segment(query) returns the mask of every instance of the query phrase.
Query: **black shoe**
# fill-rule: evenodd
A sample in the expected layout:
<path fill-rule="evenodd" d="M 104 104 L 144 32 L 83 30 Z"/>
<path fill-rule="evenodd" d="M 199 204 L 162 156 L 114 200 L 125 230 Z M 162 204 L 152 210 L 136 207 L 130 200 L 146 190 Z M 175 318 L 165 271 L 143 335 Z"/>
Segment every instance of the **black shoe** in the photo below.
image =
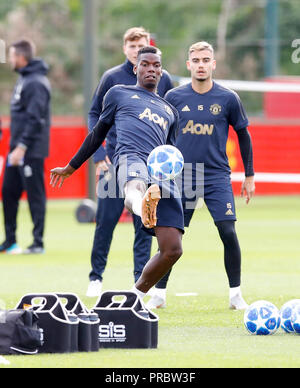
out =
<path fill-rule="evenodd" d="M 33 244 L 27 248 L 23 251 L 23 254 L 44 254 L 45 252 L 44 248 L 42 246 L 38 246 L 38 245 Z"/>

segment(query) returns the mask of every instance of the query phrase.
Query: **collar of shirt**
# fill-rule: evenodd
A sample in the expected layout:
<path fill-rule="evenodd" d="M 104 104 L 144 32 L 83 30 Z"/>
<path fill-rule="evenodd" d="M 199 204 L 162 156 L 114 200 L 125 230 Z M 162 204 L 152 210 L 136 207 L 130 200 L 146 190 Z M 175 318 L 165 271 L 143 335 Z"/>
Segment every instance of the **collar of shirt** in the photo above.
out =
<path fill-rule="evenodd" d="M 131 75 L 135 74 L 133 73 L 133 69 L 134 65 L 127 59 L 126 60 L 124 63 L 124 69 Z"/>

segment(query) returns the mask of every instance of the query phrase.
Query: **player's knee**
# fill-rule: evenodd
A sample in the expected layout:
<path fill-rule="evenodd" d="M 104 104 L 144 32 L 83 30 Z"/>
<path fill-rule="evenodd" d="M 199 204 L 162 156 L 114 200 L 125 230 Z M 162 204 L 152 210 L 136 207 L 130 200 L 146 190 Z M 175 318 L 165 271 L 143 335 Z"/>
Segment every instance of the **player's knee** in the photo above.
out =
<path fill-rule="evenodd" d="M 231 243 L 237 238 L 236 231 L 234 229 L 230 228 L 231 229 L 227 229 L 222 233 L 223 239 L 229 243 Z"/>
<path fill-rule="evenodd" d="M 182 247 L 181 245 L 170 245 L 170 246 L 165 249 L 165 250 L 161 252 L 165 260 L 168 260 L 172 266 L 180 257 L 181 257 L 183 252 Z"/>
<path fill-rule="evenodd" d="M 215 223 L 217 227 L 221 238 L 223 242 L 229 244 L 233 244 L 233 242 L 237 241 L 237 236 L 235 228 L 235 221 L 221 221 Z"/>

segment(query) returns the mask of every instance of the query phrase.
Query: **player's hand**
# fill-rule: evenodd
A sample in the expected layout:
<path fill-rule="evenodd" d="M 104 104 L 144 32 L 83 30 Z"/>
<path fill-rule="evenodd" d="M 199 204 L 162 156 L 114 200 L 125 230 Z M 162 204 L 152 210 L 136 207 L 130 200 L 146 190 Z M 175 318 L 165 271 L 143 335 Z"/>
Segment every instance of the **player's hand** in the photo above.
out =
<path fill-rule="evenodd" d="M 111 162 L 108 156 L 107 157 L 106 155 L 105 160 L 102 160 L 96 163 L 96 176 L 99 180 L 100 174 L 101 176 L 101 171 L 106 172 L 109 170 L 109 165 L 111 165 Z"/>
<path fill-rule="evenodd" d="M 246 204 L 248 204 L 250 200 L 253 196 L 255 192 L 255 189 L 254 176 L 249 176 L 251 177 L 246 177 L 243 183 L 242 184 L 241 191 L 241 195 L 242 197 L 246 197 Z"/>
<path fill-rule="evenodd" d="M 50 185 L 54 188 L 58 185 L 59 188 L 61 188 L 65 179 L 72 175 L 75 170 L 75 169 L 68 164 L 67 166 L 63 167 L 58 167 L 51 170 L 50 175 Z"/>
<path fill-rule="evenodd" d="M 21 161 L 24 159 L 25 151 L 23 148 L 17 146 L 11 153 L 10 156 L 9 162 L 11 166 L 16 166 L 20 165 Z"/>

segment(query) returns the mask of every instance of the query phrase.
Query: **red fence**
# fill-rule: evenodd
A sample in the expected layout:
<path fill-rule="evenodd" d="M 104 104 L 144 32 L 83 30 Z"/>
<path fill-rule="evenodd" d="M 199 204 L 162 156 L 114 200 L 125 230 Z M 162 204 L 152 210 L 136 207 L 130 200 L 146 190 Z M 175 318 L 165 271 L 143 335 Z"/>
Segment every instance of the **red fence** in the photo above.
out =
<path fill-rule="evenodd" d="M 53 189 L 49 184 L 50 170 L 55 167 L 60 167 L 65 166 L 75 153 L 81 144 L 87 133 L 83 120 L 79 118 L 61 118 L 57 117 L 52 120 L 52 124 L 50 140 L 50 156 L 46 159 L 45 174 L 47 194 L 48 198 L 83 198 L 87 197 L 88 187 L 87 181 L 88 177 L 88 169 L 86 164 L 73 174 L 72 179 L 65 181 L 62 189 Z M 0 143 L 0 187 L 2 187 L 3 173 L 5 158 L 8 148 L 9 140 L 8 121 L 4 120 L 3 140 Z"/>
<path fill-rule="evenodd" d="M 249 128 L 252 137 L 254 153 L 254 165 L 256 176 L 256 194 L 300 194 L 300 121 L 264 121 L 250 120 L 251 124 Z M 87 164 L 74 173 L 71 179 L 66 181 L 62 189 L 52 189 L 48 183 L 51 168 L 65 165 L 72 157 L 86 136 L 86 128 L 82 119 L 75 118 L 55 117 L 53 121 L 51 131 L 50 156 L 46 162 L 45 174 L 48 198 L 85 198 L 87 194 L 87 187 L 88 173 Z M 243 168 L 236 134 L 230 129 L 227 151 L 232 171 L 233 186 L 236 194 L 240 191 Z M 0 188 L 2 185 L 4 161 L 7 152 L 9 139 L 8 122 L 7 118 L 4 122 L 4 135 L 0 145 Z"/>
<path fill-rule="evenodd" d="M 293 122 L 274 120 L 262 121 L 250 120 L 250 125 L 249 130 L 251 134 L 253 144 L 255 177 L 257 194 L 300 194 L 300 121 Z M 236 174 L 243 171 L 243 167 L 240 155 L 236 134 L 231 129 L 227 148 L 227 152 L 233 173 L 232 176 L 233 181 L 240 180 L 240 174 Z M 240 188 L 240 183 L 232 182 L 236 193 Z"/>

